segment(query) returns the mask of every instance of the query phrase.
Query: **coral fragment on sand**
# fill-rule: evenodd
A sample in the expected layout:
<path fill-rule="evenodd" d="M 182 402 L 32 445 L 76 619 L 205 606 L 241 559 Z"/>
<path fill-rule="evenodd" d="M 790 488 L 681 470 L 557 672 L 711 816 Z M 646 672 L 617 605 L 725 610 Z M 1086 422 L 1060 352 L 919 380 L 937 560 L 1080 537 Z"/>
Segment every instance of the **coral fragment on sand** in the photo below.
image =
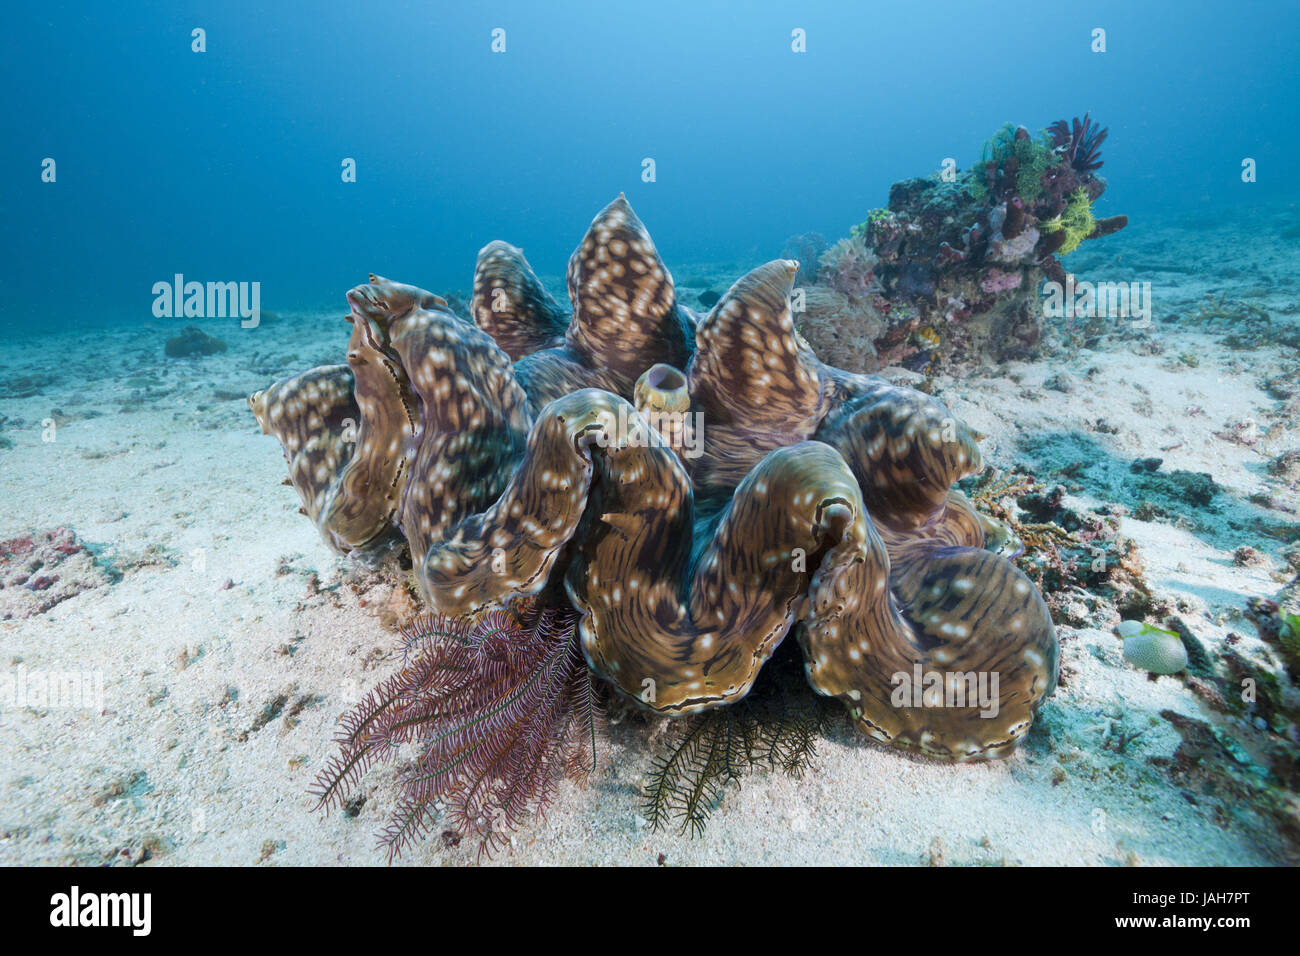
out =
<path fill-rule="evenodd" d="M 26 534 L 0 542 L 0 620 L 23 619 L 44 613 L 58 604 L 83 592 L 110 584 L 110 575 L 96 563 L 94 556 L 69 528 L 57 528 L 48 531 Z"/>

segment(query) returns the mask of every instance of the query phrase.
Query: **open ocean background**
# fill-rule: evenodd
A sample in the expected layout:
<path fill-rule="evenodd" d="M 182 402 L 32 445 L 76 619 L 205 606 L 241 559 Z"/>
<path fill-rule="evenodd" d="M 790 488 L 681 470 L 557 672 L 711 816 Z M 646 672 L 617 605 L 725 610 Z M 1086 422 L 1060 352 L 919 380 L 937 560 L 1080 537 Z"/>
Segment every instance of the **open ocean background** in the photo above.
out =
<path fill-rule="evenodd" d="M 1109 129 L 1099 214 L 1129 213 L 1131 231 L 1196 217 L 1245 216 L 1292 206 L 1300 193 L 1293 164 L 1300 151 L 1300 85 L 1295 64 L 1300 8 L 1295 2 L 1102 2 L 1083 5 L 843 2 L 718 4 L 669 0 L 631 6 L 599 2 L 371 3 L 23 3 L 8 8 L 2 46 L 0 324 L 10 331 L 153 320 L 151 285 L 179 273 L 197 281 L 261 281 L 263 309 L 344 308 L 343 293 L 372 271 L 439 291 L 468 290 L 477 249 L 495 237 L 521 245 L 538 273 L 558 274 L 595 212 L 624 190 L 672 268 L 695 262 L 774 259 L 790 234 L 818 230 L 833 240 L 886 201 L 891 182 L 933 171 L 950 155 L 965 169 L 1004 121 L 1039 128 L 1087 112 Z M 1241 182 L 1242 158 L 1258 161 L 1258 183 Z M 356 158 L 358 182 L 341 182 L 342 158 Z M 806 30 L 807 53 L 791 53 L 791 29 Z M 207 53 L 190 51 L 194 27 L 206 29 Z M 1094 27 L 1106 29 L 1107 53 L 1090 51 Z M 41 162 L 57 161 L 57 183 L 41 183 Z M 657 161 L 657 182 L 640 180 L 644 157 Z M 496 27 L 507 30 L 505 54 L 490 51 Z"/>

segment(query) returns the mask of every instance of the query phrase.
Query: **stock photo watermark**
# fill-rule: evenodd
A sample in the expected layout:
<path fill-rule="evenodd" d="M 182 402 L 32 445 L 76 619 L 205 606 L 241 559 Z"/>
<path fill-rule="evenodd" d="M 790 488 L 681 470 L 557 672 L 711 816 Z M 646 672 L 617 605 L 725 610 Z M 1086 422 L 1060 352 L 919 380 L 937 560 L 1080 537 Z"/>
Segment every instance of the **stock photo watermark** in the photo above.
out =
<path fill-rule="evenodd" d="M 213 282 L 185 281 L 183 274 L 177 273 L 171 281 L 162 280 L 153 284 L 152 291 L 154 296 L 153 315 L 158 318 L 215 318 L 240 317 L 242 329 L 258 328 L 261 318 L 261 293 L 259 281 Z"/>
<path fill-rule="evenodd" d="M 130 928 L 134 936 L 141 937 L 151 935 L 152 897 L 150 893 L 82 893 L 78 885 L 73 885 L 68 893 L 56 893 L 51 898 L 50 925 L 58 928 L 99 927 Z"/>
<path fill-rule="evenodd" d="M 1132 320 L 1132 328 L 1150 327 L 1152 315 L 1151 282 L 1102 282 L 1076 281 L 1072 275 L 1067 275 L 1065 284 L 1049 280 L 1042 286 L 1043 299 L 1042 308 L 1044 317 L 1062 319 L 1085 318 L 1105 318 L 1119 321 Z"/>
<path fill-rule="evenodd" d="M 677 412 L 649 409 L 637 412 L 627 405 L 620 405 L 617 425 L 614 435 L 603 429 L 596 433 L 594 443 L 601 448 L 676 448 L 682 458 L 699 458 L 704 452 L 704 412 Z M 638 415 L 638 420 L 634 422 L 629 420 L 629 410 Z"/>
<path fill-rule="evenodd" d="M 0 672 L 0 711 L 8 709 L 40 708 L 75 709 L 97 712 L 104 710 L 104 675 L 102 671 L 48 671 L 27 668 L 20 664 L 13 670 Z"/>
<path fill-rule="evenodd" d="M 893 687 L 890 703 L 897 708 L 956 708 L 979 707 L 979 717 L 984 718 L 995 718 L 999 711 L 999 672 L 954 672 L 924 671 L 919 662 L 914 664 L 912 672 L 899 671 L 890 676 Z"/>

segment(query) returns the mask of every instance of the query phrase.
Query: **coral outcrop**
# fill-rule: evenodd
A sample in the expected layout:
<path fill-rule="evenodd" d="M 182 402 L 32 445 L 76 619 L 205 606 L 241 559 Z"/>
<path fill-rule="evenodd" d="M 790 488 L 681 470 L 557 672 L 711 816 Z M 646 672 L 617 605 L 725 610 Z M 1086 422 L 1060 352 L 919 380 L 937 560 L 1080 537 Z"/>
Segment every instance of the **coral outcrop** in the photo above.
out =
<path fill-rule="evenodd" d="M 675 717 L 742 700 L 776 647 L 793 632 L 803 650 L 807 680 L 819 693 L 841 699 L 862 731 L 881 741 L 953 761 L 1003 756 L 1024 736 L 1057 677 L 1057 641 L 1042 598 L 1012 563 L 984 548 L 986 525 L 952 484 L 981 468 L 976 436 L 933 398 L 824 364 L 797 330 L 790 299 L 799 263 L 776 259 L 740 278 L 702 319 L 677 303 L 671 276 L 640 221 L 622 195 L 597 215 L 568 264 L 573 313 L 559 340 L 559 308 L 546 297 L 522 253 L 494 242 L 479 257 L 471 326 L 432 294 L 375 276 L 348 294 L 352 332 L 347 362 L 283 380 L 249 399 L 262 428 L 280 439 L 305 511 L 340 552 L 367 550 L 399 533 L 409 543 L 416 580 L 429 610 L 457 619 L 543 602 L 577 611 L 577 639 L 591 673 L 639 705 Z M 355 436 L 340 425 L 350 412 L 358 416 Z"/>
<path fill-rule="evenodd" d="M 970 365 L 1032 356 L 1040 349 L 1047 328 L 1039 294 L 1045 280 L 1065 283 L 1065 271 L 1058 258 L 1074 252 L 1083 241 L 1110 235 L 1128 223 L 1125 215 L 1097 219 L 1093 206 L 1107 186 L 1100 174 L 1100 147 L 1108 132 L 1085 118 L 1057 122 L 1034 138 L 1025 127 L 1005 126 L 985 147 L 982 159 L 960 176 L 908 179 L 892 185 L 887 208 L 878 209 L 822 257 L 816 280 L 838 296 L 810 293 L 802 327 L 817 350 L 857 356 L 847 367 L 861 372 L 897 364 L 920 372 L 938 364 Z"/>

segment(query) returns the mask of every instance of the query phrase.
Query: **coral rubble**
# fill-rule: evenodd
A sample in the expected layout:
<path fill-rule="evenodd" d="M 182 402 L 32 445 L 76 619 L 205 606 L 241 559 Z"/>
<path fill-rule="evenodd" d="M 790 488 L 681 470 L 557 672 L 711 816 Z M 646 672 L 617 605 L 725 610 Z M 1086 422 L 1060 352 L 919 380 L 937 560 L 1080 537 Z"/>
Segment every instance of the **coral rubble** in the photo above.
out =
<path fill-rule="evenodd" d="M 43 613 L 61 602 L 78 594 L 110 583 L 110 576 L 95 561 L 93 556 L 69 528 L 58 528 L 53 530 L 25 535 L 0 542 L 0 619 L 6 620 L 26 618 Z"/>

